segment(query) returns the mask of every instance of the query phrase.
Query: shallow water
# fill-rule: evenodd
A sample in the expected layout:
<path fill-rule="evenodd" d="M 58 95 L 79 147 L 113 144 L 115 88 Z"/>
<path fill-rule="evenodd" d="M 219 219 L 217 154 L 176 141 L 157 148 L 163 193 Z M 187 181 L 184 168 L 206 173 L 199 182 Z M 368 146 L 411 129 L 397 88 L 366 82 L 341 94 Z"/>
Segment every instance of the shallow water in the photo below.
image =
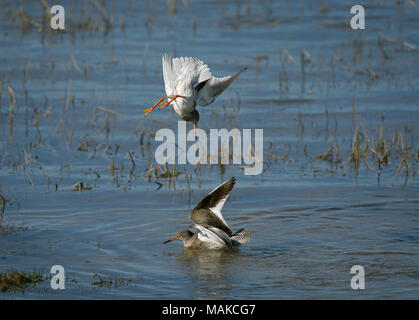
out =
<path fill-rule="evenodd" d="M 4 1 L 1 6 L 0 107 L 0 194 L 7 199 L 0 235 L 0 272 L 40 270 L 47 277 L 52 265 L 63 265 L 66 272 L 66 290 L 51 290 L 48 279 L 22 293 L 9 291 L 0 295 L 4 299 L 53 298 L 232 299 L 334 299 L 419 298 L 419 187 L 416 179 L 418 155 L 418 72 L 419 6 L 394 1 L 368 2 L 365 31 L 354 31 L 349 28 L 351 2 L 345 1 L 176 1 L 176 15 L 166 1 L 134 2 L 116 0 L 113 11 L 114 25 L 105 32 L 99 10 L 87 1 L 65 2 L 67 33 L 39 32 L 32 25 L 24 29 L 18 20 L 9 20 L 20 7 L 20 1 Z M 177 179 L 146 175 L 148 168 L 156 166 L 154 133 L 162 127 L 177 131 L 178 119 L 172 110 L 155 111 L 144 119 L 141 110 L 153 104 L 164 92 L 160 61 L 162 52 L 202 58 L 216 76 L 232 74 L 244 66 L 250 67 L 215 103 L 201 110 L 200 128 L 264 129 L 264 173 L 247 177 L 239 165 L 176 165 Z M 161 243 L 189 226 L 188 213 L 210 190 L 233 175 L 238 181 L 222 212 L 233 230 L 243 227 L 252 232 L 252 240 L 235 251 L 185 251 L 180 243 Z M 361 151 L 369 141 L 368 165 L 363 159 L 358 166 L 348 161 L 357 125 L 361 125 Z M 383 136 L 391 153 L 387 166 L 378 164 L 369 147 L 374 147 Z M 365 269 L 365 290 L 351 290 L 351 266 L 362 265 Z M 24 2 L 24 11 L 36 21 L 41 21 L 41 4 Z M 315 158 L 328 150 L 334 140 L 332 162 Z M 9 86 L 17 99 L 12 114 L 9 110 Z M 91 190 L 73 191 L 73 185 L 80 181 Z M 301 53 L 304 48 L 310 55 L 302 68 Z M 82 26 L 89 16 L 95 21 L 90 29 Z M 105 8 L 110 16 L 111 3 Z"/>

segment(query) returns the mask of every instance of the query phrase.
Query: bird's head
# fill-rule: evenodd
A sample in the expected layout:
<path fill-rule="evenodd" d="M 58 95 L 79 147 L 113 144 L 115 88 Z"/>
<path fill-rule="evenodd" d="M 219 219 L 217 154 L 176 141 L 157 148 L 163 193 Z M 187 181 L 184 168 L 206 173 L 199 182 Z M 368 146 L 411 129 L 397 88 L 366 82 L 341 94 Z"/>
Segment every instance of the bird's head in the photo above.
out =
<path fill-rule="evenodd" d="M 178 232 L 176 236 L 175 237 L 164 242 L 164 243 L 168 243 L 173 241 L 178 240 L 184 241 L 189 239 L 189 238 L 193 236 L 193 233 L 189 230 L 184 230 L 179 232 Z"/>

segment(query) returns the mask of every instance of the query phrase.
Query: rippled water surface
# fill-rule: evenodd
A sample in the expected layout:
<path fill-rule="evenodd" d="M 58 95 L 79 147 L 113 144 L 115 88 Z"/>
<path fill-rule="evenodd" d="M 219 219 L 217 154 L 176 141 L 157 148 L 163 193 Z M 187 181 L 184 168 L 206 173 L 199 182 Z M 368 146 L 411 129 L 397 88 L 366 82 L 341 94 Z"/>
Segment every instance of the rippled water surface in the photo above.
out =
<path fill-rule="evenodd" d="M 44 6 L 38 1 L 1 1 L 0 33 L 0 195 L 6 200 L 0 232 L 0 273 L 40 271 L 46 279 L 23 292 L 11 290 L 0 293 L 2 299 L 57 298 L 226 299 L 332 299 L 419 298 L 419 187 L 416 175 L 419 153 L 419 78 L 419 3 L 415 1 L 366 1 L 366 30 L 351 30 L 350 1 L 106 1 L 61 1 L 66 10 L 66 33 L 49 30 Z M 157 168 L 154 152 L 160 143 L 153 138 L 159 128 L 169 128 L 177 132 L 178 118 L 172 109 L 156 110 L 144 119 L 142 111 L 165 93 L 160 61 L 163 50 L 178 56 L 200 57 L 217 77 L 235 73 L 245 66 L 250 68 L 214 103 L 201 111 L 200 127 L 208 132 L 213 128 L 264 129 L 264 171 L 258 176 L 246 176 L 241 165 L 180 165 Z M 233 175 L 238 181 L 222 212 L 233 230 L 243 227 L 252 232 L 252 240 L 235 251 L 185 251 L 180 243 L 161 243 L 190 225 L 189 212 L 210 190 Z M 52 265 L 62 265 L 66 272 L 66 290 L 52 290 L 48 277 Z M 365 268 L 365 290 L 351 290 L 351 269 L 356 264 Z M 76 183 L 83 182 L 83 191 L 74 191 Z"/>

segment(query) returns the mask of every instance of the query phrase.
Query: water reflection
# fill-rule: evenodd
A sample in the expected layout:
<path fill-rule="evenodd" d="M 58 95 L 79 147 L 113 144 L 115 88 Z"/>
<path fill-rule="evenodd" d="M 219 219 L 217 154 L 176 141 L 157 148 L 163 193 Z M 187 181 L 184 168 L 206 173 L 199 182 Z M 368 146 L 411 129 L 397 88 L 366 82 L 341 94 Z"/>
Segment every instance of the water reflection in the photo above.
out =
<path fill-rule="evenodd" d="M 228 296 L 231 290 L 231 282 L 232 272 L 237 261 L 238 250 L 215 250 L 189 249 L 185 248 L 183 252 L 178 255 L 177 260 L 185 269 L 185 273 L 189 274 L 194 283 L 193 293 L 193 298 L 201 299 L 212 298 L 222 298 Z"/>

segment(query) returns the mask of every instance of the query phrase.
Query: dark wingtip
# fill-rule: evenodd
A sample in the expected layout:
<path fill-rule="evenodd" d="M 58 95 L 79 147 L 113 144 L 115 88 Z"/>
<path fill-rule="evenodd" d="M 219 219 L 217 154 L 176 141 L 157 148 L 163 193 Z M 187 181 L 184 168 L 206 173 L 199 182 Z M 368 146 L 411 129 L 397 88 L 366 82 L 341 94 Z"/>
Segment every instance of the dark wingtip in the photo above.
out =
<path fill-rule="evenodd" d="M 223 184 L 226 188 L 228 185 L 231 185 L 231 189 L 235 186 L 236 182 L 236 178 L 234 176 L 232 177 L 223 183 Z"/>

